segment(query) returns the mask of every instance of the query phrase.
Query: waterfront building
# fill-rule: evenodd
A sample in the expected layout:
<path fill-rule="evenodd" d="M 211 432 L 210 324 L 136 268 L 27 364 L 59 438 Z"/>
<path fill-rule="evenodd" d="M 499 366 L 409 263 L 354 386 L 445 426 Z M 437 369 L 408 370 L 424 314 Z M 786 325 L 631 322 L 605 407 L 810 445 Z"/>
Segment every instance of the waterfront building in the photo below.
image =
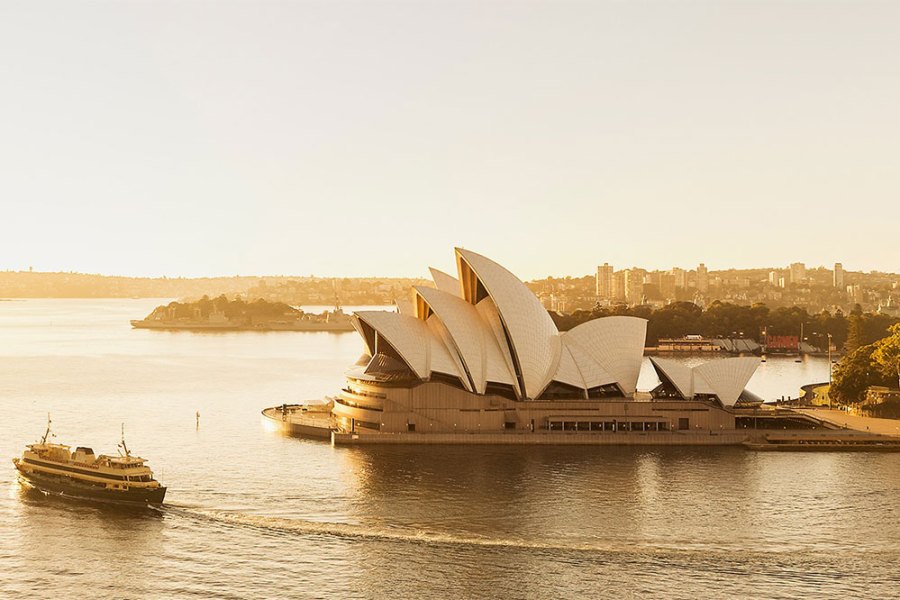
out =
<path fill-rule="evenodd" d="M 716 344 L 714 340 L 708 339 L 700 335 L 687 335 L 681 338 L 661 338 L 658 340 L 657 351 L 662 353 L 665 352 L 684 352 L 691 353 L 718 352 L 722 350 L 720 346 Z"/>
<path fill-rule="evenodd" d="M 596 295 L 599 300 L 608 300 L 612 299 L 612 294 L 614 270 L 607 262 L 602 265 L 597 267 L 596 280 Z"/>
<path fill-rule="evenodd" d="M 334 443 L 390 442 L 424 443 L 428 436 L 406 434 L 434 434 L 448 443 L 554 443 L 553 432 L 585 432 L 599 435 L 580 439 L 586 443 L 602 443 L 604 433 L 652 433 L 658 437 L 616 437 L 616 443 L 733 443 L 741 437 L 735 430 L 734 405 L 759 362 L 756 358 L 729 358 L 691 371 L 689 388 L 686 373 L 666 366 L 665 371 L 681 393 L 659 392 L 656 399 L 636 393 L 648 322 L 635 317 L 613 316 L 593 320 L 561 333 L 537 298 L 514 274 L 487 258 L 466 249 L 456 249 L 458 278 L 432 269 L 435 287 L 414 287 L 414 315 L 380 311 L 359 311 L 351 318 L 364 343 L 365 353 L 347 374 L 347 386 L 330 401 Z M 508 436 L 544 432 L 548 437 Z M 712 431 L 723 436 L 711 438 Z"/>
<path fill-rule="evenodd" d="M 840 289 L 844 289 L 844 271 L 841 263 L 835 263 L 833 273 L 833 287 Z"/>

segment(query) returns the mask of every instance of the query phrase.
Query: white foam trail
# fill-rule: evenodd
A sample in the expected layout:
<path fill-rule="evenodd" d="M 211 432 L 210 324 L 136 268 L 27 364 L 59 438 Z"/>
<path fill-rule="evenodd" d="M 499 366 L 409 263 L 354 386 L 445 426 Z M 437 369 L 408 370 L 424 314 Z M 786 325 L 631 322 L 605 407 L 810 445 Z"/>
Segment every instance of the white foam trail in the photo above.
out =
<path fill-rule="evenodd" d="M 207 519 L 227 524 L 301 534 L 334 536 L 335 537 L 431 544 L 466 546 L 520 548 L 547 550 L 569 550 L 589 552 L 609 552 L 617 549 L 589 544 L 553 542 L 539 542 L 515 539 L 491 538 L 468 535 L 456 535 L 418 530 L 414 531 L 384 528 L 376 528 L 348 523 L 322 522 L 304 519 L 273 517 L 231 511 L 211 509 L 193 506 L 166 504 L 165 512 Z"/>
<path fill-rule="evenodd" d="M 271 531 L 305 535 L 320 535 L 340 538 L 485 548 L 501 548 L 556 551 L 629 556 L 636 561 L 682 558 L 687 560 L 698 559 L 708 562 L 714 554 L 721 560 L 736 556 L 743 560 L 770 560 L 772 556 L 786 552 L 784 548 L 753 549 L 744 545 L 737 548 L 719 545 L 706 545 L 699 547 L 636 543 L 628 540 L 618 541 L 599 540 L 595 541 L 559 540 L 536 541 L 513 538 L 497 538 L 419 530 L 404 530 L 345 523 L 315 521 L 307 519 L 276 517 L 190 505 L 166 503 L 161 509 L 165 514 L 177 514 L 188 518 L 205 519 L 225 524 Z M 809 551 L 803 547 L 790 552 Z"/>

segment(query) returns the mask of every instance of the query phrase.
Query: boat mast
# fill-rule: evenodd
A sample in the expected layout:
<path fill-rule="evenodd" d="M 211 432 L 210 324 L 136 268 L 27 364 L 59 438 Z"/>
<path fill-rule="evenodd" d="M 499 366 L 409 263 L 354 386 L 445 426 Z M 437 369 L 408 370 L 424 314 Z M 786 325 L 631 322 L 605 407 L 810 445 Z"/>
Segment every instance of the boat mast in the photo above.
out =
<path fill-rule="evenodd" d="M 121 442 L 119 446 L 124 450 L 125 454 L 126 457 L 130 457 L 130 452 L 127 447 L 125 440 L 124 431 L 124 423 L 122 423 L 121 428 Z"/>
<path fill-rule="evenodd" d="M 47 427 L 45 432 L 41 440 L 41 444 L 46 444 L 47 440 L 51 433 L 51 423 L 52 423 L 50 414 L 48 411 Z"/>

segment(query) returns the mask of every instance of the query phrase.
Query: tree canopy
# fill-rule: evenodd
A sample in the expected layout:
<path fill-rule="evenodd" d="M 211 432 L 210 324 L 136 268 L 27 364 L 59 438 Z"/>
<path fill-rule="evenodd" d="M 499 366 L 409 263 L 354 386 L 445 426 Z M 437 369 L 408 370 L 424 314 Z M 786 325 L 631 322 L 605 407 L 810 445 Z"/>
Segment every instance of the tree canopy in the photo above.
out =
<path fill-rule="evenodd" d="M 806 341 L 820 348 L 827 348 L 829 333 L 836 348 L 842 348 L 848 341 L 848 333 L 853 332 L 852 350 L 862 345 L 873 343 L 887 334 L 888 328 L 899 320 L 885 315 L 859 312 L 849 318 L 839 311 L 832 313 L 825 311 L 812 315 L 801 307 L 784 307 L 771 310 L 768 306 L 759 303 L 749 306 L 716 301 L 705 310 L 690 302 L 675 302 L 655 310 L 647 306 L 627 307 L 623 305 L 608 307 L 596 307 L 589 311 L 576 311 L 570 315 L 550 314 L 560 330 L 567 330 L 592 319 L 613 315 L 628 315 L 648 319 L 647 343 L 654 346 L 662 338 L 676 338 L 691 334 L 698 334 L 708 337 L 736 337 L 747 338 L 763 343 L 763 334 L 800 336 L 802 327 Z"/>
<path fill-rule="evenodd" d="M 834 369 L 830 394 L 844 403 L 857 403 L 863 401 L 866 390 L 869 386 L 893 386 L 900 385 L 900 323 L 890 326 L 889 335 L 873 343 L 861 346 L 844 357 Z"/>

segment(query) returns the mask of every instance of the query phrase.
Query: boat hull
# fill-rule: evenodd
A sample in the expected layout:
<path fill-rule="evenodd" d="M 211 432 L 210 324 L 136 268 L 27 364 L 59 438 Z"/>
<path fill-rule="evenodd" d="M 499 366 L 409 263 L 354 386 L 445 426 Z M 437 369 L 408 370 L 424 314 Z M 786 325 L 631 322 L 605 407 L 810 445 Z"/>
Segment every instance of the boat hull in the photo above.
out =
<path fill-rule="evenodd" d="M 81 483 L 70 478 L 19 470 L 19 475 L 28 485 L 46 493 L 118 504 L 135 505 L 159 505 L 163 503 L 167 488 L 162 486 L 155 488 L 130 488 L 126 490 L 114 490 L 103 487 Z"/>

